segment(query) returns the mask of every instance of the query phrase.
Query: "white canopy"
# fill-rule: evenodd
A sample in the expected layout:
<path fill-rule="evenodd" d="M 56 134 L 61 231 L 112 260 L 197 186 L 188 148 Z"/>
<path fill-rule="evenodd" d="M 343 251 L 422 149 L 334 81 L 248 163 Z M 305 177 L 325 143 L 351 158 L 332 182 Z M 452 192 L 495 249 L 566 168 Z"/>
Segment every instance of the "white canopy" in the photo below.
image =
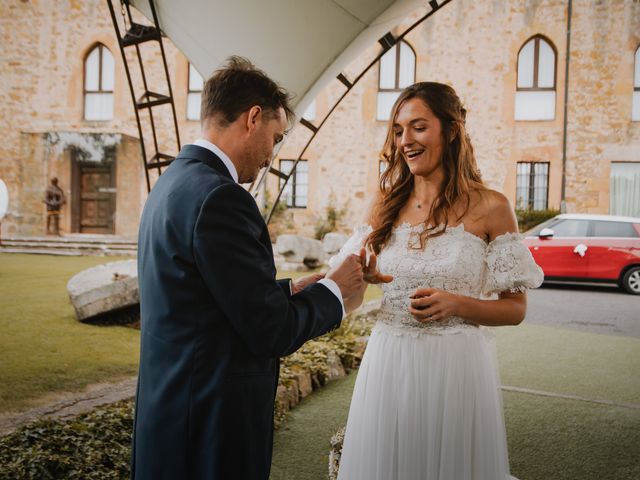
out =
<path fill-rule="evenodd" d="M 159 0 L 154 0 L 161 29 L 182 52 L 203 76 L 207 77 L 231 55 L 245 56 L 295 96 L 293 103 L 299 116 L 325 85 L 334 78 L 366 48 L 383 36 L 415 9 L 428 2 L 414 0 Z M 133 0 L 132 4 L 151 19 L 151 12 L 147 0 Z"/>

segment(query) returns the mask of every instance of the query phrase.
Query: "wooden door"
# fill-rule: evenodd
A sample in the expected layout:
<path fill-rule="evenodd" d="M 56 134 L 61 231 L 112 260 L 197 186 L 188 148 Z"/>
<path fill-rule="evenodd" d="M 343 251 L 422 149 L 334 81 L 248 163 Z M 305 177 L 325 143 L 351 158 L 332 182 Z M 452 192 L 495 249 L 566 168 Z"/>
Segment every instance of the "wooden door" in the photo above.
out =
<path fill-rule="evenodd" d="M 80 233 L 115 234 L 116 191 L 115 184 L 115 162 L 104 163 L 98 162 L 76 162 L 74 166 L 74 205 L 72 217 L 73 230 Z"/>

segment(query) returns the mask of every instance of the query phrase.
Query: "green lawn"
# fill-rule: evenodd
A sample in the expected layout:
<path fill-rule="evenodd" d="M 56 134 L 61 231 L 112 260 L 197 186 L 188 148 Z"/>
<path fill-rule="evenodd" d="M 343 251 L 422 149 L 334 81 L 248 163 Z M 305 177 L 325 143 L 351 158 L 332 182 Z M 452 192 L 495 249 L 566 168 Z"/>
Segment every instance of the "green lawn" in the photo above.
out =
<path fill-rule="evenodd" d="M 87 384 L 134 375 L 137 370 L 139 346 L 139 331 L 125 327 L 102 327 L 83 324 L 77 321 L 66 290 L 66 282 L 75 274 L 94 265 L 122 259 L 117 257 L 75 257 L 20 254 L 0 254 L 0 352 L 0 411 L 22 410 L 37 405 L 42 396 L 51 392 L 83 389 Z"/>
<path fill-rule="evenodd" d="M 46 393 L 84 388 L 87 384 L 134 375 L 137 369 L 139 332 L 131 328 L 84 325 L 76 320 L 66 292 L 66 282 L 74 274 L 88 267 L 117 259 L 112 257 L 68 257 L 10 254 L 0 255 L 0 411 L 25 409 L 37 404 Z M 635 479 L 640 475 L 640 409 L 512 392 L 504 392 L 504 400 L 512 473 L 522 480 L 566 480 Z M 503 385 L 630 404 L 640 404 L 640 340 L 532 325 L 495 329 L 501 375 Z M 331 383 L 304 401 L 293 411 L 284 427 L 276 433 L 272 480 L 299 479 L 310 480 L 326 478 L 329 437 L 345 422 L 355 375 L 355 371 L 344 379 Z M 370 289 L 366 301 L 379 295 L 379 289 Z M 297 277 L 304 274 L 283 272 L 282 276 Z"/>
<path fill-rule="evenodd" d="M 522 393 L 504 392 L 505 417 L 508 437 L 511 473 L 521 480 L 634 480 L 640 477 L 640 409 Z M 503 385 L 626 403 L 640 403 L 640 384 L 637 373 L 640 366 L 640 340 L 529 325 L 496 329 L 499 361 Z M 346 422 L 352 388 L 357 372 L 329 385 L 302 402 L 291 414 L 283 429 L 276 431 L 271 480 L 322 480 L 327 477 L 330 436 Z"/>
<path fill-rule="evenodd" d="M 136 374 L 139 354 L 139 331 L 127 327 L 87 325 L 77 321 L 66 290 L 67 281 L 78 272 L 93 266 L 130 257 L 60 256 L 25 254 L 0 254 L 0 406 L 0 412 L 25 410 L 42 403 L 45 395 L 53 392 L 81 390 L 88 384 L 105 381 L 113 381 Z M 365 299 L 367 301 L 380 294 L 378 287 L 370 287 Z M 298 278 L 306 273 L 282 272 L 279 276 Z"/>

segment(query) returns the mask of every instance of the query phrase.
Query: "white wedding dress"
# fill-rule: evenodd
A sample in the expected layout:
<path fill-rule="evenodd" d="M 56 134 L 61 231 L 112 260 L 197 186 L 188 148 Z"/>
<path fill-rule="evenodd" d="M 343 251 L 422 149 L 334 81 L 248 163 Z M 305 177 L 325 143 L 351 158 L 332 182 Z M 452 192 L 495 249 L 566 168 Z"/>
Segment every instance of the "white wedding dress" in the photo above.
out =
<path fill-rule="evenodd" d="M 418 287 L 430 287 L 477 298 L 489 298 L 502 291 L 518 291 L 539 286 L 544 276 L 517 234 L 505 234 L 488 243 L 464 230 L 464 226 L 448 227 L 441 236 L 427 240 L 424 250 L 417 248 L 421 226 L 403 224 L 393 230 L 390 240 L 379 256 L 378 265 L 381 272 L 395 276 L 391 283 L 382 285 L 383 295 L 380 314 L 371 335 L 357 378 L 349 413 L 339 470 L 338 480 L 503 480 L 510 477 L 503 412 L 495 349 L 491 329 L 466 324 L 462 318 L 452 317 L 445 321 L 426 324 L 419 323 L 408 313 L 409 297 Z M 371 227 L 360 227 L 331 262 L 333 266 L 348 254 L 357 252 L 370 232 Z"/>

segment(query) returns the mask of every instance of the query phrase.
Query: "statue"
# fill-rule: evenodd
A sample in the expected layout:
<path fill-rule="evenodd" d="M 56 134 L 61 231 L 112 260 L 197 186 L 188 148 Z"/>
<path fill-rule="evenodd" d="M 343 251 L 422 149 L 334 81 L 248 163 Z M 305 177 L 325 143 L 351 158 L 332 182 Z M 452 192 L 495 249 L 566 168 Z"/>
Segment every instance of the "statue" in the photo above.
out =
<path fill-rule="evenodd" d="M 55 177 L 51 179 L 51 183 L 45 193 L 45 197 L 43 201 L 47 207 L 47 213 L 46 234 L 60 235 L 59 224 L 60 212 L 62 207 L 66 202 L 65 196 L 63 190 L 58 185 L 58 179 Z"/>

